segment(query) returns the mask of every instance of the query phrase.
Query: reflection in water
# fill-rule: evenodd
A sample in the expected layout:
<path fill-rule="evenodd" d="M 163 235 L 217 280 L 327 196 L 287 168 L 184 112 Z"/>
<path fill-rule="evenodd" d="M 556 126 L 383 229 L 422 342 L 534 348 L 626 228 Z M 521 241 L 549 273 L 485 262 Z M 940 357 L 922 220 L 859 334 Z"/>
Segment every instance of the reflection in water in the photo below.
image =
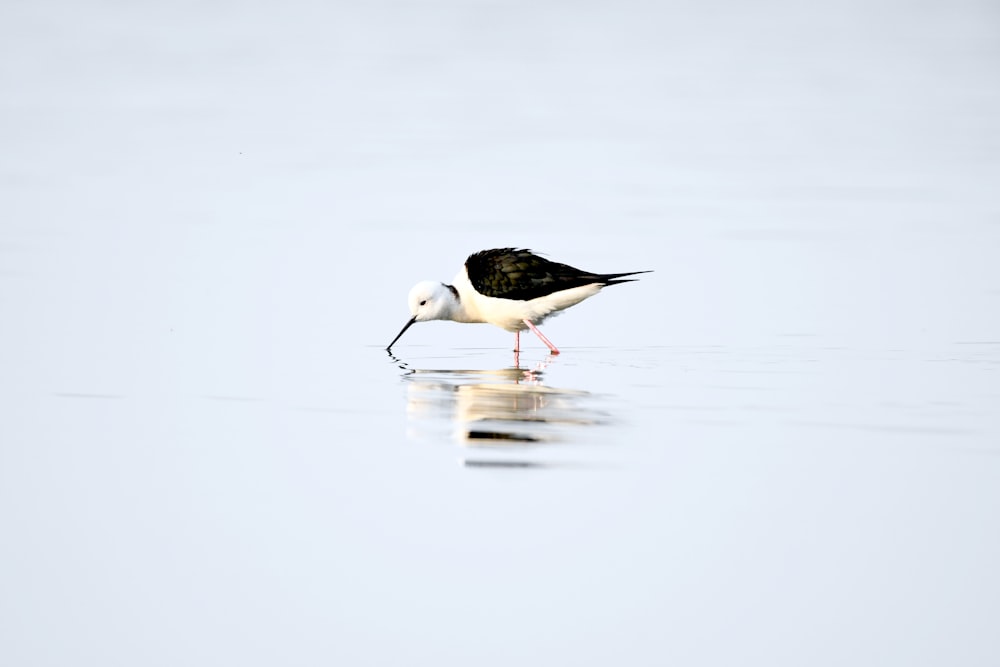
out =
<path fill-rule="evenodd" d="M 591 405 L 596 396 L 588 392 L 547 387 L 543 384 L 544 372 L 557 358 L 551 355 L 531 369 L 516 366 L 495 370 L 464 370 L 418 369 L 390 354 L 390 358 L 405 372 L 403 379 L 408 384 L 407 407 L 410 423 L 409 436 L 419 439 L 442 439 L 450 436 L 470 447 L 491 447 L 512 450 L 518 447 L 564 441 L 582 435 L 581 429 L 607 422 L 606 416 Z M 470 467 L 502 467 L 525 468 L 540 467 L 536 461 L 505 460 L 465 460 L 463 464 Z"/>

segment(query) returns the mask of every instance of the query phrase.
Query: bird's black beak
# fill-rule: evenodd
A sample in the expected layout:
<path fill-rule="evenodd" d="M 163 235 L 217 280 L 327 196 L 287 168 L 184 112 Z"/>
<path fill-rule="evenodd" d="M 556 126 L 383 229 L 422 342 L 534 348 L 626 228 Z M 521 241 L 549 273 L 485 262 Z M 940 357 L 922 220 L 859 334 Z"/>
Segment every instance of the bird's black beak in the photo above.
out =
<path fill-rule="evenodd" d="M 417 321 L 416 315 L 407 322 L 399 333 L 387 347 L 386 350 L 390 352 L 393 345 L 394 345 L 408 328 Z"/>

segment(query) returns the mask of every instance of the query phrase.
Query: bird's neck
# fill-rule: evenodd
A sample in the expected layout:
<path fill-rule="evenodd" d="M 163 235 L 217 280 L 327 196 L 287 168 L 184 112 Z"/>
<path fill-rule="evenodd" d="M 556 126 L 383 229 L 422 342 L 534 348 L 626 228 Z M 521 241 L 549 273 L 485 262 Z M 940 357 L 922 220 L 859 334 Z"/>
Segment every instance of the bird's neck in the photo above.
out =
<path fill-rule="evenodd" d="M 474 291 L 464 269 L 455 278 L 454 284 L 449 286 L 454 296 L 450 319 L 457 322 L 468 323 L 480 323 L 484 322 L 478 310 L 474 296 Z"/>

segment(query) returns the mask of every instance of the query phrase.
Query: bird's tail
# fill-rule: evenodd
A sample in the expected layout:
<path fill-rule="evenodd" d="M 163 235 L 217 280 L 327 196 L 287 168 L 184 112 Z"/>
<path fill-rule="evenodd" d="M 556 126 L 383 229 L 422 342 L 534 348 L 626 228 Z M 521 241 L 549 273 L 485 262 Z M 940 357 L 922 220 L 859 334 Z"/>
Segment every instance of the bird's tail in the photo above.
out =
<path fill-rule="evenodd" d="M 602 284 L 606 286 L 619 284 L 636 281 L 638 279 L 630 278 L 625 278 L 628 276 L 638 275 L 639 274 L 652 272 L 650 269 L 645 271 L 630 272 L 611 274 L 605 274 L 598 276 Z"/>

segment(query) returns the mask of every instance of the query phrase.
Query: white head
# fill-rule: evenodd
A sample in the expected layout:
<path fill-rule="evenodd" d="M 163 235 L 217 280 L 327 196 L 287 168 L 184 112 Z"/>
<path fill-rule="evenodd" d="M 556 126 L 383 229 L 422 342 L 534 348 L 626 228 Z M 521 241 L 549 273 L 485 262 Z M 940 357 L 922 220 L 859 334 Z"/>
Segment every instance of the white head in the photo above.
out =
<path fill-rule="evenodd" d="M 408 304 L 412 317 L 386 349 L 389 350 L 410 326 L 417 322 L 452 319 L 452 315 L 459 303 L 453 288 L 440 282 L 430 281 L 422 281 L 414 286 L 410 291 L 408 297 Z"/>
<path fill-rule="evenodd" d="M 424 281 L 415 285 L 410 291 L 408 297 L 408 303 L 411 314 L 416 322 L 435 320 L 445 320 L 450 319 L 450 315 L 456 304 L 457 300 L 454 294 L 448 286 L 440 282 L 430 281 Z"/>

